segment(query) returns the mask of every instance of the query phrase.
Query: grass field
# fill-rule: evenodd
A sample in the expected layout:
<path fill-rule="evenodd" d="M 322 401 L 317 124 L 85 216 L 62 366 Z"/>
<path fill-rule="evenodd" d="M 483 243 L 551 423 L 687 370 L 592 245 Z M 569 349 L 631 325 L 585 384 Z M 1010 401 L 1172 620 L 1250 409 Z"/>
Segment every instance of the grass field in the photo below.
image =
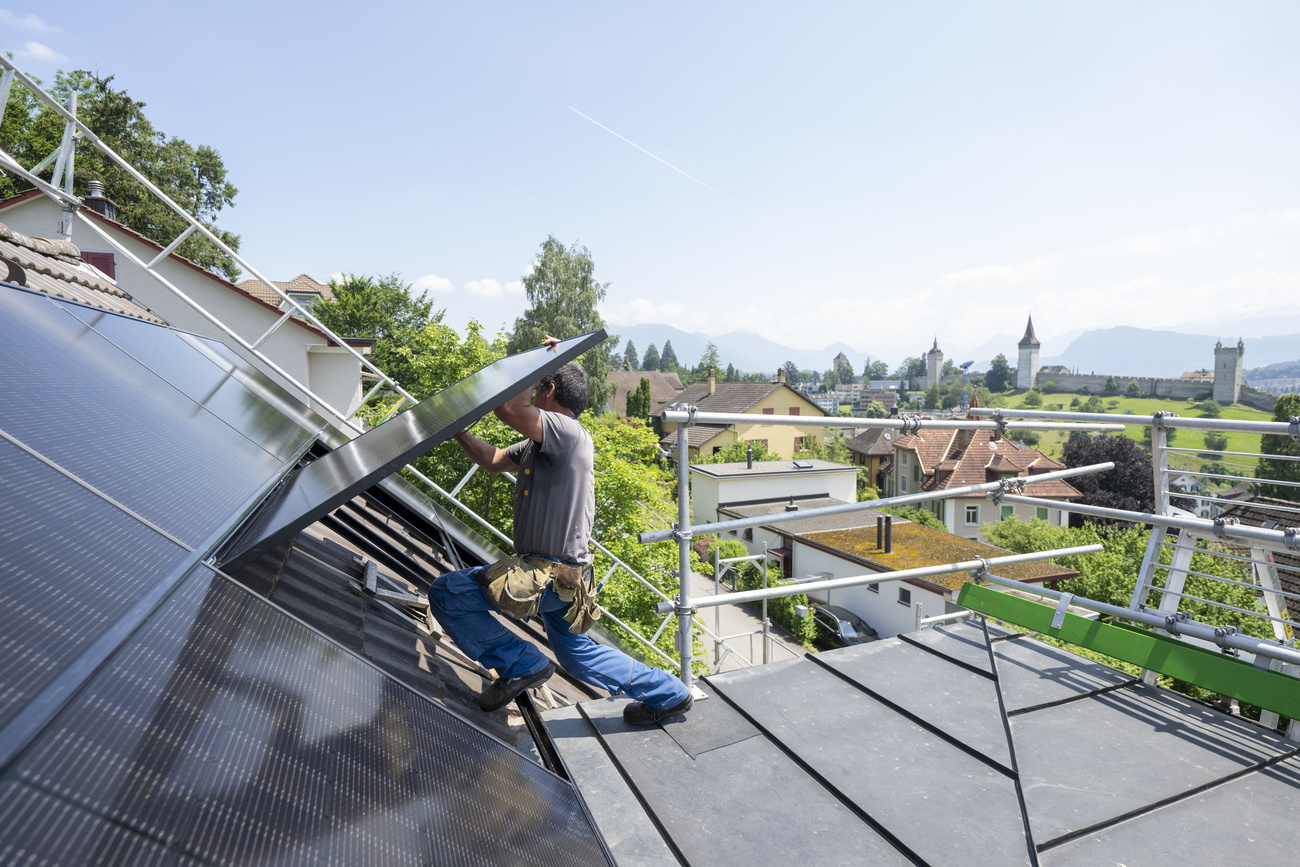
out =
<path fill-rule="evenodd" d="M 1101 400 L 1107 414 L 1114 414 L 1117 422 L 1126 423 L 1125 436 L 1145 444 L 1143 433 L 1144 422 L 1125 416 L 1142 417 L 1149 423 L 1151 414 L 1159 411 L 1176 413 L 1180 416 L 1198 418 L 1202 415 L 1192 401 L 1174 399 L 1111 397 L 1102 396 Z M 1253 477 L 1258 462 L 1256 458 L 1224 455 L 1205 449 L 1203 432 L 1183 430 L 1177 433 L 1169 454 L 1169 465 L 1174 468 L 1197 470 L 1210 461 L 1220 460 L 1232 475 Z M 1229 432 L 1226 452 L 1258 452 L 1260 448 L 1260 435 Z M 1259 421 L 1272 421 L 1272 414 L 1235 404 L 1223 407 L 1220 418 Z M 1044 431 L 1038 449 L 1059 460 L 1067 433 Z M 1043 394 L 1043 410 L 1069 409 L 1074 396 L 1086 400 L 1088 396 L 1063 393 Z M 1032 408 L 1023 406 L 1024 393 L 1002 397 L 1008 408 Z M 1221 485 L 1227 487 L 1234 483 L 1228 481 Z"/>

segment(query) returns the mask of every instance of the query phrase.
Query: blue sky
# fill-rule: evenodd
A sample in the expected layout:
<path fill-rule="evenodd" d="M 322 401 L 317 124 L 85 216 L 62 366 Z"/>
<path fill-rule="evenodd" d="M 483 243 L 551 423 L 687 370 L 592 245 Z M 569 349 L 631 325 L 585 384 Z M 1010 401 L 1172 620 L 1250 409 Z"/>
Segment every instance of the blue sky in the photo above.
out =
<path fill-rule="evenodd" d="M 526 307 L 518 280 L 548 233 L 591 249 L 598 278 L 611 283 L 602 312 L 612 327 L 651 321 L 712 334 L 749 330 L 799 349 L 839 342 L 892 362 L 927 348 L 934 337 L 957 353 L 1000 333 L 1019 335 L 1031 310 L 1039 337 L 1054 344 L 1083 329 L 1121 324 L 1214 333 L 1223 324 L 1260 316 L 1259 334 L 1300 330 L 1300 51 L 1300 7 L 1289 3 L 887 3 L 547 4 L 187 4 L 167 3 L 19 5 L 0 9 L 0 42 L 27 72 L 49 80 L 55 69 L 96 68 L 140 100 L 159 129 L 219 149 L 240 195 L 219 223 L 243 236 L 246 258 L 270 278 L 396 272 L 432 293 L 455 326 L 475 317 L 493 331 Z"/>

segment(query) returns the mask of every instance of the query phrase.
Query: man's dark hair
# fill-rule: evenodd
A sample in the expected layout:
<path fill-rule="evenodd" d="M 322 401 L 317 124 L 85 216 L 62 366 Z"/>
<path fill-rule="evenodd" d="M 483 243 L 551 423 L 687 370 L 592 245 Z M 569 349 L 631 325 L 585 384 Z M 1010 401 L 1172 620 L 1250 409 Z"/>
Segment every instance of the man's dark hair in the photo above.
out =
<path fill-rule="evenodd" d="M 578 362 L 569 362 L 555 372 L 541 379 L 538 384 L 539 389 L 554 384 L 556 388 L 555 397 L 558 403 L 577 417 L 585 411 L 588 405 L 590 393 L 589 380 L 585 370 Z"/>

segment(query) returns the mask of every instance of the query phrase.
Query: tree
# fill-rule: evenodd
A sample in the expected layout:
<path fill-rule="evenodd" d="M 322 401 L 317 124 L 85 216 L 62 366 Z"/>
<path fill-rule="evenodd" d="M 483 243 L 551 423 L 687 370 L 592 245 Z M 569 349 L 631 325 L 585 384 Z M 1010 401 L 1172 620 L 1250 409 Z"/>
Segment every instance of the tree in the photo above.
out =
<path fill-rule="evenodd" d="M 659 371 L 660 367 L 660 356 L 655 344 L 651 343 L 646 350 L 640 369 L 646 371 Z"/>
<path fill-rule="evenodd" d="M 842 361 L 835 364 L 834 368 L 838 381 L 842 383 L 851 383 L 854 378 L 852 367 L 847 361 Z"/>
<path fill-rule="evenodd" d="M 1225 434 L 1212 432 L 1207 432 L 1204 436 L 1204 443 L 1206 448 L 1212 451 L 1222 451 L 1226 449 L 1228 444 L 1228 438 Z"/>
<path fill-rule="evenodd" d="M 925 526 L 947 531 L 946 525 L 932 513 L 923 509 L 912 507 L 888 507 L 877 510 L 883 513 L 888 514 Z"/>
<path fill-rule="evenodd" d="M 834 369 L 829 369 L 822 375 L 822 390 L 828 392 L 834 390 L 835 386 L 840 383 L 839 377 Z"/>
<path fill-rule="evenodd" d="M 1068 481 L 1082 494 L 1080 503 L 1139 512 L 1152 512 L 1155 503 L 1151 454 L 1133 440 L 1119 435 L 1090 435 L 1073 431 L 1063 448 L 1062 458 L 1065 464 L 1071 468 L 1113 461 L 1115 467 L 1110 470 L 1072 478 Z M 1085 516 L 1073 512 L 1070 516 L 1071 527 L 1083 526 Z M 1087 518 L 1091 523 L 1113 523 L 1106 519 Z"/>
<path fill-rule="evenodd" d="M 729 363 L 727 366 L 724 382 L 734 382 L 738 381 L 738 377 L 736 369 L 733 364 Z"/>
<path fill-rule="evenodd" d="M 867 418 L 883 418 L 887 416 L 887 411 L 881 402 L 877 400 L 872 400 L 865 409 L 863 415 Z"/>
<path fill-rule="evenodd" d="M 1222 413 L 1222 405 L 1216 401 L 1212 399 L 1201 402 L 1198 408 L 1201 412 L 1201 417 L 1205 418 L 1214 419 L 1220 418 Z"/>
<path fill-rule="evenodd" d="M 597 309 L 597 304 L 605 298 L 607 285 L 594 281 L 594 264 L 589 250 L 575 243 L 566 249 L 552 234 L 542 243 L 532 271 L 522 278 L 529 306 L 522 317 L 517 318 L 506 350 L 511 354 L 538 347 L 546 335 L 566 339 L 604 327 L 605 323 Z M 590 404 L 598 413 L 605 404 L 608 388 L 607 375 L 612 366 L 610 355 L 616 339 L 610 338 L 586 352 L 579 360 L 588 374 L 591 393 Z"/>
<path fill-rule="evenodd" d="M 957 375 L 961 373 L 961 369 L 950 359 L 945 359 L 942 367 L 941 374 L 945 376 L 952 375 Z"/>
<path fill-rule="evenodd" d="M 700 459 L 704 463 L 733 463 L 747 461 L 749 448 L 753 447 L 753 460 L 757 462 L 762 461 L 777 461 L 782 459 L 778 454 L 769 453 L 766 447 L 760 439 L 750 441 L 738 441 L 734 442 L 715 453 Z"/>
<path fill-rule="evenodd" d="M 1285 456 L 1300 457 L 1300 443 L 1285 434 L 1270 434 L 1261 436 L 1261 452 L 1266 455 L 1276 455 L 1280 458 L 1260 458 L 1256 474 L 1261 480 L 1300 482 L 1300 460 L 1278 459 Z M 1300 414 L 1300 393 L 1279 396 L 1274 408 L 1273 422 L 1293 422 Z M 1262 488 L 1262 495 L 1300 502 L 1300 488 L 1265 483 Z"/>
<path fill-rule="evenodd" d="M 985 377 L 985 385 L 991 392 L 996 393 L 1006 391 L 1010 386 L 1010 369 L 1005 355 L 999 354 L 993 360 Z"/>
<path fill-rule="evenodd" d="M 1041 387 L 1041 392 L 1045 394 L 1052 394 L 1056 392 L 1058 388 L 1057 382 L 1048 379 Z"/>
<path fill-rule="evenodd" d="M 670 373 L 679 370 L 679 363 L 670 341 L 666 341 L 660 357 L 659 368 L 660 371 Z"/>
<path fill-rule="evenodd" d="M 1142 394 L 1141 387 L 1137 379 L 1130 379 L 1130 380 L 1126 389 L 1126 395 L 1131 398 L 1140 398 Z"/>
<path fill-rule="evenodd" d="M 1036 389 L 1030 389 L 1025 395 L 1022 401 L 1022 406 L 1034 408 L 1041 407 L 1043 402 L 1041 393 Z"/>
<path fill-rule="evenodd" d="M 717 347 L 712 341 L 708 341 L 704 352 L 701 357 L 699 364 L 702 376 L 707 377 L 710 371 L 714 372 L 715 376 L 720 370 L 720 359 Z"/>
<path fill-rule="evenodd" d="M 1113 375 L 1109 375 L 1105 381 L 1103 390 L 1105 394 L 1115 394 L 1119 392 L 1119 386 L 1117 380 Z"/>
<path fill-rule="evenodd" d="M 326 327 L 343 337 L 361 337 L 375 340 L 372 362 L 404 388 L 411 389 L 419 380 L 414 359 L 424 348 L 424 333 L 428 324 L 440 322 L 445 310 L 434 312 L 432 298 L 412 296 L 411 287 L 397 273 L 377 278 L 367 275 L 348 274 L 340 279 L 332 279 L 329 284 L 336 300 L 322 300 L 314 306 L 312 312 Z"/>
<path fill-rule="evenodd" d="M 938 408 L 940 400 L 940 393 L 938 384 L 934 383 L 926 390 L 924 405 L 926 409 L 934 409 Z"/>
<path fill-rule="evenodd" d="M 156 129 L 143 112 L 146 104 L 111 86 L 115 77 L 79 70 L 69 73 L 59 72 L 49 93 L 65 106 L 74 91 L 78 98 L 77 116 L 105 143 L 236 252 L 239 248 L 240 236 L 219 229 L 215 222 L 219 210 L 232 205 L 238 190 L 229 180 L 218 150 L 207 145 L 196 146 Z M 171 244 L 189 224 L 87 140 L 80 140 L 76 149 L 73 193 L 85 197 L 90 180 L 103 182 L 106 196 L 117 204 L 117 220 L 161 245 Z M 60 145 L 64 121 L 20 85 L 11 89 L 0 134 L 0 145 L 26 166 L 34 165 Z M 233 258 L 196 232 L 177 248 L 177 253 L 233 282 L 241 273 Z M 0 177 L 0 196 L 12 195 L 32 187 L 25 179 L 7 174 Z"/>
<path fill-rule="evenodd" d="M 648 377 L 641 377 L 638 388 L 627 393 L 626 406 L 626 417 L 648 420 L 652 404 L 650 381 Z"/>
<path fill-rule="evenodd" d="M 625 370 L 638 370 L 640 363 L 640 358 L 634 345 L 632 340 L 629 338 L 624 351 Z"/>
<path fill-rule="evenodd" d="M 785 372 L 787 385 L 793 387 L 800 383 L 802 379 L 800 371 L 796 364 L 792 361 L 788 359 L 783 366 Z"/>
<path fill-rule="evenodd" d="M 879 380 L 885 380 L 889 375 L 889 368 L 886 362 L 882 360 L 872 362 L 869 358 L 864 366 L 863 373 L 864 381 Z"/>

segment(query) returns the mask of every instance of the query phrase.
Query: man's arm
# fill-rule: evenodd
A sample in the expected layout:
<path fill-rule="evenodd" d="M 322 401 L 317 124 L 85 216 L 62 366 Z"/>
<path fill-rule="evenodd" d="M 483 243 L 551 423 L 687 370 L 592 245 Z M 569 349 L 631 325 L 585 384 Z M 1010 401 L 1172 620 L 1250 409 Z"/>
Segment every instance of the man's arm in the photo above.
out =
<path fill-rule="evenodd" d="M 543 426 L 541 412 L 538 408 L 532 405 L 532 389 L 528 388 L 516 395 L 495 409 L 494 412 L 499 419 L 525 437 L 540 444 L 543 439 Z M 554 353 L 559 340 L 547 335 L 541 344 Z M 548 387 L 554 390 L 554 384 Z"/>
<path fill-rule="evenodd" d="M 517 471 L 518 466 L 509 456 L 507 452 L 475 437 L 466 429 L 455 436 L 454 439 L 473 462 L 485 470 L 496 473 Z"/>

